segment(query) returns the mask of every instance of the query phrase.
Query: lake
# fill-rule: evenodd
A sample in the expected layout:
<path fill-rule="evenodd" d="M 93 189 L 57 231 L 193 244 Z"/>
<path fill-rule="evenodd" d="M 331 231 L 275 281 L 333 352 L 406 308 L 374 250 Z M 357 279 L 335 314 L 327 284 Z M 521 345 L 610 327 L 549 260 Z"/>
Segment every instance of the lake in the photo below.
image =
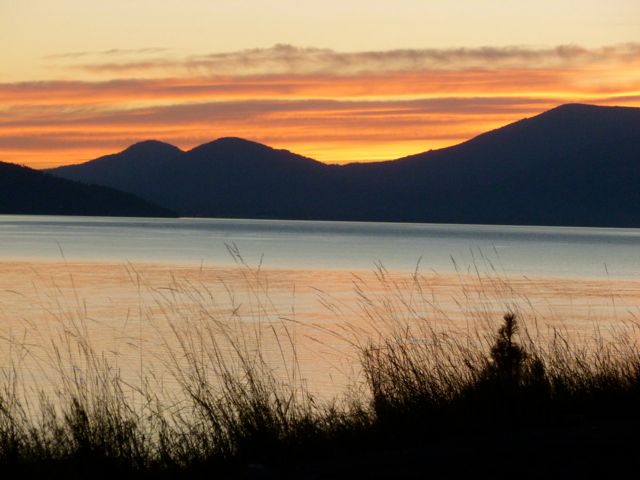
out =
<path fill-rule="evenodd" d="M 54 384 L 56 376 L 82 360 L 70 345 L 87 336 L 95 350 L 105 354 L 130 381 L 150 372 L 169 390 L 172 383 L 167 364 L 184 345 L 184 334 L 192 348 L 202 350 L 212 347 L 205 342 L 224 342 L 223 350 L 232 351 L 231 337 L 264 351 L 264 358 L 285 370 L 282 337 L 298 357 L 300 372 L 320 395 L 338 395 L 359 376 L 356 344 L 381 336 L 399 326 L 428 323 L 430 330 L 449 332 L 496 328 L 504 311 L 515 310 L 541 334 L 557 327 L 580 341 L 597 329 L 605 332 L 638 323 L 640 299 L 640 229 L 612 229 L 212 219 L 144 219 L 31 216 L 0 216 L 0 358 L 6 366 L 18 356 L 33 385 Z M 65 345 L 69 355 L 63 360 L 52 355 L 53 345 Z"/>
<path fill-rule="evenodd" d="M 551 227 L 460 225 L 213 219 L 159 219 L 87 217 L 23 216 L 0 216 L 0 258 L 15 260 L 59 260 L 137 262 L 192 265 L 196 264 L 229 265 L 234 262 L 225 246 L 235 244 L 249 265 L 257 265 L 261 260 L 266 267 L 285 268 L 356 270 L 371 269 L 379 262 L 391 270 L 412 271 L 420 261 L 421 268 L 444 273 L 457 269 L 464 271 L 472 269 L 488 260 L 500 271 L 506 274 L 604 278 L 635 278 L 640 271 L 640 229 L 571 228 Z"/>

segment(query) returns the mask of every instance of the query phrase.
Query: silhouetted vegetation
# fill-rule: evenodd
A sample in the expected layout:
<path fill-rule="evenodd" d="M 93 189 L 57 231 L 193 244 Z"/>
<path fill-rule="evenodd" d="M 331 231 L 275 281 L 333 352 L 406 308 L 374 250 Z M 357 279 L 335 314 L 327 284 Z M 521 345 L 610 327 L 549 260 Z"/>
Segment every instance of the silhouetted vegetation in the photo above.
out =
<path fill-rule="evenodd" d="M 632 464 L 626 455 L 636 447 L 636 428 L 640 426 L 640 354 L 632 337 L 621 338 L 615 343 L 597 343 L 587 348 L 575 346 L 557 332 L 543 343 L 533 341 L 514 313 L 507 313 L 494 333 L 451 336 L 426 329 L 396 328 L 378 342 L 367 341 L 359 349 L 366 387 L 360 394 L 329 402 L 318 402 L 304 387 L 293 364 L 286 380 L 277 375 L 248 338 L 234 336 L 228 326 L 212 321 L 173 329 L 179 347 L 167 364 L 186 399 L 176 405 L 161 405 L 151 386 L 135 388 L 143 407 L 132 402 L 118 371 L 82 337 L 80 328 L 74 333 L 74 349 L 80 353 L 82 369 L 61 367 L 63 382 L 56 396 L 23 397 L 19 367 L 3 368 L 4 380 L 0 394 L 0 467 L 15 474 L 67 478 L 107 477 L 330 478 L 353 475 L 386 478 L 471 474 L 497 477 L 551 475 L 605 474 Z M 57 362 L 65 366 L 65 352 L 57 349 Z"/>

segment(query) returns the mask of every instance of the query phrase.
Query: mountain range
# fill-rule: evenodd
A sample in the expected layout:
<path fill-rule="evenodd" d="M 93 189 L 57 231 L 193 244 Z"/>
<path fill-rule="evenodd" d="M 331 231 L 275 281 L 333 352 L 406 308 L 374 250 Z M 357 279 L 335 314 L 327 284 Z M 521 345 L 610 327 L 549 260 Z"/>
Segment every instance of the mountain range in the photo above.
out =
<path fill-rule="evenodd" d="M 568 104 L 483 134 L 458 145 L 385 162 L 330 165 L 299 155 L 238 138 L 222 138 L 187 151 L 162 142 L 147 141 L 136 144 L 121 152 L 84 163 L 50 169 L 48 173 L 74 181 L 105 186 L 131 193 L 183 216 L 374 221 L 630 227 L 640 227 L 640 108 Z"/>

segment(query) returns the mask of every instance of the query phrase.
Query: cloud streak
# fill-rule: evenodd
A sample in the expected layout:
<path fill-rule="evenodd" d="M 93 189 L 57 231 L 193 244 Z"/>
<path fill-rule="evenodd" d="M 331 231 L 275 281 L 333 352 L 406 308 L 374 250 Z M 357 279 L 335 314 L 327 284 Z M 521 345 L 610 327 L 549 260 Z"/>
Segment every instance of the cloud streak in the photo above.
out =
<path fill-rule="evenodd" d="M 126 79 L 94 82 L 86 81 L 59 81 L 0 84 L 0 106 L 58 105 L 64 107 L 75 105 L 117 105 L 124 104 L 246 99 L 304 99 L 315 98 L 332 99 L 441 97 L 457 96 L 464 97 L 521 95 L 566 98 L 591 97 L 595 95 L 640 90 L 640 74 L 630 77 L 616 75 L 601 81 L 601 71 L 588 72 L 583 69 L 540 69 L 536 70 L 505 69 L 499 70 L 440 71 L 427 73 L 401 72 L 366 74 L 351 76 L 312 75 L 294 76 L 279 75 L 244 77 L 181 77 L 153 79 Z"/>
<path fill-rule="evenodd" d="M 233 121 L 248 123 L 261 120 L 292 122 L 319 121 L 327 118 L 333 123 L 343 123 L 350 118 L 358 122 L 367 117 L 372 122 L 387 123 L 404 116 L 417 115 L 429 116 L 432 120 L 425 118 L 424 123 L 428 124 L 437 121 L 436 115 L 441 114 L 467 116 L 487 116 L 520 113 L 524 111 L 536 111 L 553 101 L 547 99 L 515 98 L 446 98 L 388 101 L 373 100 L 368 101 L 312 100 L 288 101 L 284 100 L 252 100 L 202 103 L 130 109 L 69 109 L 63 112 L 56 108 L 33 108 L 29 114 L 17 115 L 13 109 L 0 113 L 0 130 L 49 127 L 61 129 L 68 125 L 87 128 L 94 126 L 183 125 L 190 123 Z"/>
<path fill-rule="evenodd" d="M 59 60 L 76 59 L 86 57 L 118 57 L 134 55 L 140 55 L 166 53 L 171 50 L 166 48 L 152 47 L 147 48 L 131 49 L 112 49 L 96 51 L 82 51 L 70 52 L 59 54 L 53 54 L 42 57 L 46 60 Z"/>
<path fill-rule="evenodd" d="M 349 52 L 338 52 L 330 49 L 304 48 L 283 44 L 264 49 L 254 49 L 189 57 L 185 59 L 151 58 L 132 61 L 121 60 L 117 61 L 84 63 L 70 66 L 75 69 L 95 74 L 111 74 L 122 75 L 170 71 L 197 72 L 201 74 L 248 76 L 261 75 L 354 75 L 395 72 L 515 68 L 519 69 L 560 68 L 573 67 L 596 63 L 601 64 L 621 63 L 638 60 L 640 56 L 640 42 L 591 49 L 575 45 L 563 45 L 551 48 L 533 48 L 521 46 L 437 49 L 408 49 L 381 51 Z"/>

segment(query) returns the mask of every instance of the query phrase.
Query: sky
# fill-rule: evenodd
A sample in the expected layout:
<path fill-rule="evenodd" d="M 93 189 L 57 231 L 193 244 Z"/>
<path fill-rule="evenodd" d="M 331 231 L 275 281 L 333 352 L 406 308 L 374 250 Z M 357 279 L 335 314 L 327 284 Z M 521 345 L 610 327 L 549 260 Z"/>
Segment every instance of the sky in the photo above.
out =
<path fill-rule="evenodd" d="M 187 149 L 223 136 L 242 137 L 332 163 L 389 159 L 458 143 L 485 131 L 536 114 L 563 103 L 578 102 L 606 105 L 640 106 L 640 3 L 636 0 L 365 0 L 161 0 L 111 0 L 107 2 L 80 0 L 0 0 L 0 160 L 41 168 L 84 161 L 121 150 L 138 141 L 154 138 Z"/>

